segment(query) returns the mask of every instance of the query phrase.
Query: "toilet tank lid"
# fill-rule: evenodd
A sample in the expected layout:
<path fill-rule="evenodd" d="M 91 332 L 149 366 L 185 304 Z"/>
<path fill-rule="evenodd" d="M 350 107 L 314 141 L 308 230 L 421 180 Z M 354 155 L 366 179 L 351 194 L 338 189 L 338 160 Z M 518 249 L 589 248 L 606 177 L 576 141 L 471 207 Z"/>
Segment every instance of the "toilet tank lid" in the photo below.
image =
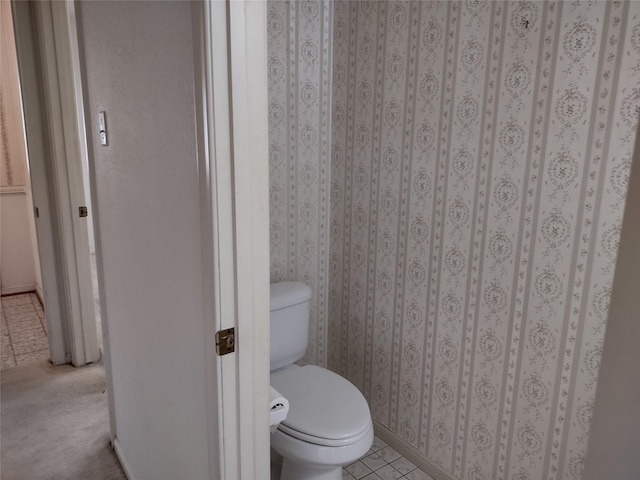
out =
<path fill-rule="evenodd" d="M 311 299 L 312 293 L 311 288 L 305 284 L 300 282 L 287 281 L 270 284 L 270 310 L 273 311 L 299 304 L 307 301 Z"/>

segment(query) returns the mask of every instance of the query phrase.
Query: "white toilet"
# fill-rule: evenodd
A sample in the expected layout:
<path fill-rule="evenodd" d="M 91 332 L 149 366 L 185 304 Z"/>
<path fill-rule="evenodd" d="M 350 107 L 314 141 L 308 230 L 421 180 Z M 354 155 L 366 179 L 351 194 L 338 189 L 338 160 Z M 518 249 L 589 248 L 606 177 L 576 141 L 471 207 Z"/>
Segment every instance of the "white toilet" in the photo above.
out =
<path fill-rule="evenodd" d="M 296 282 L 279 282 L 271 285 L 270 353 L 271 385 L 289 401 L 289 412 L 287 417 L 271 435 L 271 446 L 282 458 L 281 480 L 342 480 L 342 467 L 355 461 L 366 453 L 372 445 L 374 432 L 368 404 L 357 388 L 346 379 L 326 369 L 311 365 L 301 367 L 293 364 L 305 355 L 308 342 L 309 312 L 312 291 L 307 285 Z"/>

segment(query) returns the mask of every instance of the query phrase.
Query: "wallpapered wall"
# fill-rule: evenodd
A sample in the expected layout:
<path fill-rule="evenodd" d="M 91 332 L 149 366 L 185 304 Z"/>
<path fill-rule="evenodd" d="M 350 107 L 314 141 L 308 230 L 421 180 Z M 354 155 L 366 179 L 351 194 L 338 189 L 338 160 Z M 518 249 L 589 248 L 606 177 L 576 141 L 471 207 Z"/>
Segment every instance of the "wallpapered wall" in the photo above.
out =
<path fill-rule="evenodd" d="M 326 337 L 328 301 L 329 209 L 331 82 L 331 58 L 332 12 L 331 3 L 314 1 L 296 2 L 273 1 L 268 3 L 268 50 L 270 166 L 270 215 L 271 281 L 291 280 L 302 281 L 313 289 L 309 346 L 305 360 L 312 364 L 326 365 Z"/>
<path fill-rule="evenodd" d="M 19 77 L 12 21 L 11 6 L 10 2 L 1 2 L 0 7 L 0 58 L 2 58 L 2 71 L 0 78 L 0 187 L 11 187 L 28 185 L 27 172 L 26 168 L 27 164 L 26 152 L 24 145 L 24 131 L 22 121 L 22 113 L 20 99 L 20 92 Z"/>
<path fill-rule="evenodd" d="M 355 383 L 369 400 L 374 417 L 447 470 L 466 480 L 581 478 L 640 98 L 640 2 L 428 2 L 340 2 L 335 4 L 332 125 L 329 365 Z"/>
<path fill-rule="evenodd" d="M 468 2 L 269 2 L 269 48 L 272 280 L 295 279 L 309 283 L 315 292 L 308 362 L 324 364 L 346 376 L 365 393 L 375 418 L 447 470 L 467 480 L 581 478 L 640 98 L 640 2 Z"/>

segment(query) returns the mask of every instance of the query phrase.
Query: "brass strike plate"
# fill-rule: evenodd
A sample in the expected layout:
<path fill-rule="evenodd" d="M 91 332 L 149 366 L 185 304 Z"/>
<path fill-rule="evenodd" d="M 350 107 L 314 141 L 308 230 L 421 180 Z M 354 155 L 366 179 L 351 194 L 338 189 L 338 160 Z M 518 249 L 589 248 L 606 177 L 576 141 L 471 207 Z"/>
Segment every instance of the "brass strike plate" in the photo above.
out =
<path fill-rule="evenodd" d="M 218 355 L 222 356 L 231 353 L 235 352 L 235 328 L 230 328 L 228 329 L 221 330 L 216 333 L 216 348 Z"/>

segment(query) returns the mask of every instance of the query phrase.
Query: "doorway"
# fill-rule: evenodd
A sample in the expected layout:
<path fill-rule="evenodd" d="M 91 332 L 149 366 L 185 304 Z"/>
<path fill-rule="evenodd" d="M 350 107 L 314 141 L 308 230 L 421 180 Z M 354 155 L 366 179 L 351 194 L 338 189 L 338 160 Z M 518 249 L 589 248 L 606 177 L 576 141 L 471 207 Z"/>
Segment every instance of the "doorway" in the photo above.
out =
<path fill-rule="evenodd" d="M 18 69 L 10 2 L 1 2 L 0 7 L 0 56 L 3 60 L 3 67 L 0 76 L 0 126 L 2 146 L 2 166 L 0 178 L 0 221 L 1 225 L 0 254 L 0 287 L 2 298 L 0 305 L 2 336 L 1 365 L 2 370 L 49 358 L 49 350 L 46 321 L 42 301 L 43 296 L 39 254 L 36 241 L 36 232 L 24 128 Z"/>
<path fill-rule="evenodd" d="M 0 40 L 3 62 L 3 68 L 1 76 L 0 101 L 2 152 L 2 174 L 0 180 L 2 238 L 0 244 L 0 283 L 2 299 L 0 305 L 2 332 L 2 369 L 15 367 L 51 357 L 42 278 L 36 223 L 40 208 L 34 208 L 30 175 L 45 176 L 46 172 L 32 172 L 31 168 L 43 167 L 37 162 L 30 162 L 27 146 L 21 88 L 11 3 L 3 1 L 0 5 L 2 27 Z M 90 318 L 94 317 L 95 312 L 98 347 L 102 352 L 102 340 L 95 269 L 95 249 L 90 215 L 86 220 L 89 245 L 88 251 L 78 253 L 86 256 L 86 263 L 92 265 L 92 273 L 83 277 L 81 281 L 92 286 L 93 298 Z M 86 193 L 89 187 L 87 157 L 83 155 L 82 183 Z M 45 258 L 45 265 L 54 263 Z M 90 213 L 90 202 L 86 204 Z"/>

